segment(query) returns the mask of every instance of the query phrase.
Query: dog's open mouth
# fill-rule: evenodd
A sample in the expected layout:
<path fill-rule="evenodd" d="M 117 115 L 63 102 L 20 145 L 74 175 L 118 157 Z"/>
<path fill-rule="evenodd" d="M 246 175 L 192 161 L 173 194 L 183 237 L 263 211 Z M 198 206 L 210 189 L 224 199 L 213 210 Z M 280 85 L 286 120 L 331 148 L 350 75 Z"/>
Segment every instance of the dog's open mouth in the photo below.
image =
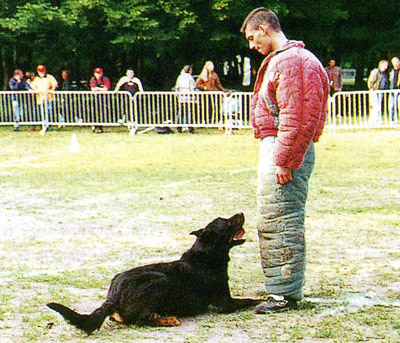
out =
<path fill-rule="evenodd" d="M 244 243 L 245 241 L 246 240 L 241 238 L 245 235 L 245 231 L 242 227 L 238 229 L 231 238 L 230 243 L 230 244 L 234 246 L 235 245 L 239 245 Z"/>

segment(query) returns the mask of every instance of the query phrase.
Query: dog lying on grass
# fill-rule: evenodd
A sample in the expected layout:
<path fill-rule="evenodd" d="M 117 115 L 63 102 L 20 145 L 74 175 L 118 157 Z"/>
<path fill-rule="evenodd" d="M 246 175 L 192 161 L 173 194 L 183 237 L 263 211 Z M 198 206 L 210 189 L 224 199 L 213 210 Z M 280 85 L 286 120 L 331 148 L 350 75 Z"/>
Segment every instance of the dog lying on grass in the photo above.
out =
<path fill-rule="evenodd" d="M 71 324 L 89 334 L 100 328 L 107 316 L 118 322 L 128 324 L 156 326 L 179 326 L 181 321 L 171 316 L 192 316 L 206 312 L 210 305 L 215 307 L 219 313 L 230 313 L 240 309 L 260 304 L 262 300 L 231 298 L 228 282 L 228 266 L 230 249 L 245 242 L 242 238 L 245 232 L 243 228 L 244 216 L 241 212 L 228 219 L 216 218 L 203 229 L 190 233 L 197 237 L 192 247 L 183 254 L 179 260 L 171 262 L 146 265 L 129 270 L 116 275 L 111 282 L 106 301 L 89 315 L 82 315 L 58 303 L 48 303 L 48 307 L 58 312 Z"/>

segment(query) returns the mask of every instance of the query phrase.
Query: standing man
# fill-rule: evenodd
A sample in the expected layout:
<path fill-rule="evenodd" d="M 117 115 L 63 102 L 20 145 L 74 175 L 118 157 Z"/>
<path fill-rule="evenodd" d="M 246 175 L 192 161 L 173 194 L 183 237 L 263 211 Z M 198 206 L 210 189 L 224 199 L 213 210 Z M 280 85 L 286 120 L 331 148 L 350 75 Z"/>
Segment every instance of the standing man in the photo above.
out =
<path fill-rule="evenodd" d="M 369 106 L 370 110 L 368 122 L 371 125 L 380 125 L 382 122 L 382 101 L 385 95 L 379 90 L 384 90 L 388 88 L 389 82 L 386 74 L 389 64 L 388 60 L 381 60 L 378 65 L 378 68 L 374 68 L 371 72 L 367 81 L 367 84 L 370 91 L 369 94 Z"/>
<path fill-rule="evenodd" d="M 189 122 L 193 122 L 192 113 L 194 110 L 194 104 L 196 100 L 192 95 L 188 94 L 197 90 L 196 82 L 192 76 L 193 72 L 193 68 L 189 65 L 185 65 L 182 70 L 176 81 L 175 87 L 175 91 L 183 93 L 183 95 L 179 95 L 178 98 L 179 110 L 176 117 L 176 122 L 179 124 L 188 124 Z M 186 127 L 190 133 L 194 133 L 194 127 Z M 182 127 L 177 127 L 177 131 L 181 133 L 182 131 Z"/>
<path fill-rule="evenodd" d="M 60 84 L 61 84 L 60 90 L 65 91 L 70 91 L 72 90 L 72 86 L 70 78 L 70 74 L 71 74 L 70 70 L 66 69 L 63 69 L 61 72 L 61 80 Z"/>
<path fill-rule="evenodd" d="M 330 94 L 332 95 L 333 93 L 342 91 L 343 87 L 342 75 L 342 71 L 340 67 L 336 66 L 336 60 L 332 58 L 329 62 L 329 66 L 325 68 L 328 74 L 330 87 Z"/>
<path fill-rule="evenodd" d="M 389 87 L 392 91 L 389 98 L 389 106 L 390 110 L 391 118 L 390 124 L 395 124 L 398 119 L 399 101 L 400 77 L 399 73 L 400 69 L 400 59 L 397 57 L 393 57 L 391 61 L 393 69 L 389 72 Z"/>
<path fill-rule="evenodd" d="M 94 76 L 90 80 L 90 87 L 93 92 L 97 93 L 108 92 L 111 86 L 111 80 L 106 76 L 104 76 L 103 69 L 98 67 L 94 69 Z M 106 97 L 95 97 L 95 106 L 98 114 L 97 118 L 93 118 L 98 120 L 103 120 L 108 106 L 107 99 Z M 95 133 L 102 133 L 103 131 L 102 126 L 93 126 L 91 130 Z"/>
<path fill-rule="evenodd" d="M 24 111 L 23 104 L 25 99 L 23 95 L 14 94 L 12 100 L 13 111 L 14 117 L 14 131 L 19 131 L 19 121 L 23 121 Z M 30 90 L 30 87 L 26 81 L 25 82 L 23 71 L 20 69 L 16 69 L 14 72 L 12 77 L 9 82 L 9 88 L 13 91 L 26 91 Z"/>
<path fill-rule="evenodd" d="M 94 71 L 94 75 L 90 80 L 90 86 L 92 91 L 95 92 L 106 92 L 110 90 L 111 84 L 110 79 L 106 76 L 104 76 L 104 73 L 102 68 L 95 68 Z"/>
<path fill-rule="evenodd" d="M 249 47 L 266 56 L 258 72 L 251 107 L 251 116 L 256 138 L 261 140 L 258 176 L 258 204 L 257 225 L 259 237 L 262 269 L 265 275 L 266 292 L 270 295 L 266 301 L 256 307 L 256 313 L 279 312 L 297 308 L 297 302 L 303 298 L 303 286 L 305 282 L 305 207 L 308 190 L 308 181 L 314 166 L 314 144 L 318 139 L 322 132 L 327 112 L 327 102 L 329 94 L 329 85 L 327 73 L 321 63 L 312 53 L 305 49 L 302 42 L 288 40 L 282 30 L 277 16 L 271 11 L 264 8 L 259 8 L 252 11 L 245 20 L 241 29 L 249 43 Z"/>
<path fill-rule="evenodd" d="M 118 82 L 115 88 L 115 92 L 122 91 L 127 91 L 131 94 L 132 98 L 138 92 L 143 92 L 144 90 L 141 82 L 135 75 L 133 68 L 128 68 L 126 72 L 126 76 L 121 77 Z M 120 124 L 124 124 L 126 122 L 127 118 L 127 117 L 126 113 L 123 113 L 122 117 L 119 121 Z M 133 120 L 133 117 L 128 119 Z"/>
<path fill-rule="evenodd" d="M 38 75 L 34 79 L 31 84 L 31 88 L 37 93 L 37 99 L 38 111 L 41 115 L 42 121 L 43 122 L 42 126 L 41 134 L 45 133 L 49 126 L 49 118 L 53 112 L 53 107 L 54 95 L 53 93 L 58 86 L 56 79 L 51 75 L 47 73 L 46 66 L 44 65 L 38 65 L 36 69 Z M 63 121 L 63 118 L 60 118 L 60 121 Z"/>
<path fill-rule="evenodd" d="M 126 72 L 126 76 L 121 77 L 116 86 L 115 89 L 116 92 L 121 90 L 130 92 L 133 97 L 136 92 L 143 92 L 144 90 L 141 81 L 136 76 L 135 78 L 135 73 L 133 69 L 132 68 L 128 68 Z"/>

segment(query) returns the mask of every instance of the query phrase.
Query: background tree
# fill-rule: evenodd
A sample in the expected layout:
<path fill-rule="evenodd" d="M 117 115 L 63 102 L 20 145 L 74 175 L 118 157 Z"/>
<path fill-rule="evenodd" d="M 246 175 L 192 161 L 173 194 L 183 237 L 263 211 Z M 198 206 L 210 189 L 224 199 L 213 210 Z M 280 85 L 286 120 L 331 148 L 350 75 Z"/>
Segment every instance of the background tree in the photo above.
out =
<path fill-rule="evenodd" d="M 333 52 L 335 52 L 342 64 L 348 67 L 352 66 L 357 69 L 356 89 L 361 89 L 367 87 L 362 77 L 367 77 L 368 73 L 364 76 L 364 68 L 369 71 L 373 68 L 377 67 L 379 60 L 386 59 L 390 59 L 394 56 L 400 56 L 400 1 L 394 0 L 389 0 L 384 2 L 373 0 L 369 1 L 357 0 L 342 0 L 343 4 L 342 7 L 346 9 L 348 16 L 341 20 L 337 21 L 333 28 L 333 32 L 331 44 Z"/>
<path fill-rule="evenodd" d="M 360 0 L 322 0 L 316 1 L 294 0 L 272 0 L 268 2 L 251 0 L 81 0 L 2 0 L 0 4 L 0 40 L 1 66 L 0 81 L 5 87 L 14 68 L 34 69 L 37 64 L 44 63 L 52 74 L 58 76 L 61 69 L 67 67 L 72 71 L 73 78 L 79 80 L 89 80 L 94 67 L 100 66 L 104 68 L 105 74 L 115 81 L 124 73 L 127 67 L 132 66 L 144 83 L 146 89 L 171 89 L 183 65 L 192 64 L 196 73 L 200 72 L 202 66 L 206 60 L 213 60 L 225 86 L 239 88 L 241 83 L 244 56 L 251 57 L 252 67 L 256 69 L 263 57 L 248 49 L 248 44 L 239 31 L 245 16 L 256 7 L 267 6 L 279 15 L 285 33 L 290 39 L 301 40 L 326 64 L 333 55 L 342 67 L 356 67 L 358 71 L 358 89 L 365 88 L 363 80 L 364 68 L 375 67 L 380 59 L 400 55 L 400 1 L 388 0 L 384 6 L 377 0 L 364 1 Z M 221 71 L 225 60 L 230 64 L 229 74 L 225 76 Z"/>

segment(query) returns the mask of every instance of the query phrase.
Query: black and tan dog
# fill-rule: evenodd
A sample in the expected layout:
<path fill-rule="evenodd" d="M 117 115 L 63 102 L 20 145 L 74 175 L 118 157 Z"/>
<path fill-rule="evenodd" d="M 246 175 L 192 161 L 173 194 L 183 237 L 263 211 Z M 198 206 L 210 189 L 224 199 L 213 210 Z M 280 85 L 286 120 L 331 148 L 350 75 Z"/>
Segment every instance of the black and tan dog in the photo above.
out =
<path fill-rule="evenodd" d="M 228 272 L 229 252 L 232 247 L 246 242 L 242 238 L 245 232 L 243 228 L 244 216 L 241 212 L 228 219 L 217 218 L 202 229 L 192 232 L 197 238 L 192 247 L 181 256 L 180 260 L 166 263 L 152 264 L 135 268 L 117 275 L 113 278 L 108 292 L 107 299 L 102 306 L 88 315 L 82 315 L 60 304 L 51 303 L 47 306 L 60 313 L 68 322 L 89 334 L 100 328 L 106 317 L 110 315 L 113 320 L 127 324 L 159 326 L 178 326 L 182 323 L 174 317 L 166 316 L 191 316 L 206 312 L 210 305 L 215 307 L 219 313 L 229 313 L 239 309 L 259 304 L 262 300 L 244 299 L 236 299 L 231 297 L 228 281 Z"/>

